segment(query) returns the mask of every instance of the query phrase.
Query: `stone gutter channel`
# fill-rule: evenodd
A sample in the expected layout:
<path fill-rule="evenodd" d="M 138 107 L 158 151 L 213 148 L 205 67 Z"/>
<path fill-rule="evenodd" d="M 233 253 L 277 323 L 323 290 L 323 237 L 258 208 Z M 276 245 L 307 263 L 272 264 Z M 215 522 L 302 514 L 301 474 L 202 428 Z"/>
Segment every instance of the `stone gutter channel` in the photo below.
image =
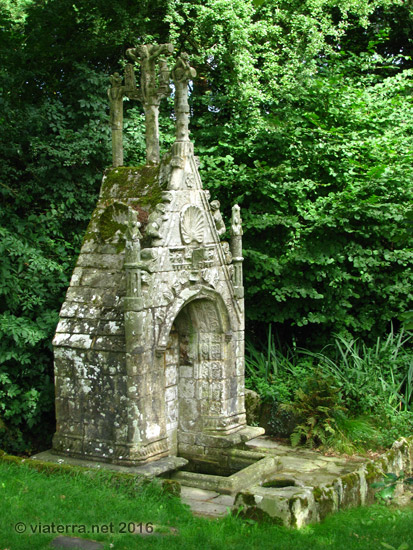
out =
<path fill-rule="evenodd" d="M 206 474 L 179 470 L 186 467 L 188 460 L 181 457 L 169 457 L 137 467 L 128 467 L 57 456 L 47 451 L 34 456 L 29 460 L 58 465 L 108 469 L 124 474 L 148 478 L 159 476 L 167 483 L 179 483 L 181 487 L 181 498 L 191 509 L 194 514 L 211 518 L 221 517 L 232 512 L 247 518 L 270 521 L 277 524 L 298 528 L 324 519 L 327 515 L 346 508 L 373 503 L 375 490 L 371 488 L 371 484 L 382 479 L 384 473 L 390 472 L 398 475 L 403 471 L 407 476 L 413 473 L 413 437 L 402 438 L 394 443 L 391 449 L 374 461 L 360 457 L 347 458 L 326 456 L 311 450 L 283 445 L 266 436 L 260 436 L 244 444 L 243 449 L 233 449 L 227 453 L 235 463 L 243 463 L 247 465 L 231 475 L 226 476 Z M 398 493 L 403 492 L 403 484 L 399 484 Z"/>

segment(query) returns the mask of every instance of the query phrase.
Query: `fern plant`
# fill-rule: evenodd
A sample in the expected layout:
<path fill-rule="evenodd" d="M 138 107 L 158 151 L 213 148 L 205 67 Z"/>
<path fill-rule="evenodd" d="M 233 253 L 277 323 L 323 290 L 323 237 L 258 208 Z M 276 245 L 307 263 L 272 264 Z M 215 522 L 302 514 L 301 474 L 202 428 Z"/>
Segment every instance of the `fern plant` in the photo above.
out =
<path fill-rule="evenodd" d="M 317 446 L 321 444 L 326 444 L 329 438 L 337 433 L 338 429 L 336 415 L 346 410 L 341 403 L 341 398 L 340 389 L 335 386 L 335 380 L 331 377 L 323 377 L 319 371 L 317 371 L 306 380 L 305 386 L 295 391 L 293 402 L 284 404 L 281 406 L 284 410 L 295 413 L 299 419 L 298 423 L 290 437 L 292 446 L 296 446 L 303 442 L 309 446 Z"/>

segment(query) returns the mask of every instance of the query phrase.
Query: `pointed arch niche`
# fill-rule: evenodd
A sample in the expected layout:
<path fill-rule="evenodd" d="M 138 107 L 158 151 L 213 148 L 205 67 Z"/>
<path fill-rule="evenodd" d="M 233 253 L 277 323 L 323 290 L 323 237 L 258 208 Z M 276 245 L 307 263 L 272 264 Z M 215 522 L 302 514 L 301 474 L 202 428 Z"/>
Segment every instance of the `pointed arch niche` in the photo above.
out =
<path fill-rule="evenodd" d="M 166 346 L 162 354 L 165 371 L 165 405 L 166 429 L 171 452 L 183 455 L 189 443 L 193 452 L 196 436 L 200 434 L 225 435 L 236 431 L 245 425 L 245 420 L 241 422 L 240 414 L 244 412 L 243 392 L 244 376 L 237 376 L 235 343 L 231 329 L 228 311 L 220 295 L 206 288 L 197 290 L 179 309 L 179 300 L 168 316 L 170 322 L 165 324 L 158 339 Z"/>

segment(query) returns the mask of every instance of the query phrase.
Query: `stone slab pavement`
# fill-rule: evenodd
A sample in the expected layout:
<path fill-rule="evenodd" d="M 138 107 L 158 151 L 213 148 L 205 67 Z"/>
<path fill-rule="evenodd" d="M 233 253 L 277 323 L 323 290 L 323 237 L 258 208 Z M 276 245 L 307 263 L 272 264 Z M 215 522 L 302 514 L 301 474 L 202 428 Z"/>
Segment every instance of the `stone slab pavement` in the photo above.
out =
<path fill-rule="evenodd" d="M 222 517 L 228 514 L 234 503 L 235 496 L 231 495 L 225 495 L 212 491 L 192 487 L 182 486 L 181 491 L 181 500 L 190 507 L 191 510 L 194 515 L 212 518 Z"/>

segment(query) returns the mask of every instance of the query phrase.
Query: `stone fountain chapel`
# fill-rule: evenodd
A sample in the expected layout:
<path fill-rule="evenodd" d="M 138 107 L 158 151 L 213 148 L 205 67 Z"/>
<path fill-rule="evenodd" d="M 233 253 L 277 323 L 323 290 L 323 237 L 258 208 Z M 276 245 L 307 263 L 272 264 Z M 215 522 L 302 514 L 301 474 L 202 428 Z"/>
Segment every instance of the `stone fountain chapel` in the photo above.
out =
<path fill-rule="evenodd" d="M 188 81 L 196 76 L 186 54 L 180 54 L 170 73 L 165 57 L 174 51 L 170 44 L 141 46 L 126 51 L 132 63 L 127 63 L 123 79 L 117 72 L 112 76 L 109 90 L 112 136 L 113 166 L 104 173 L 98 204 L 92 215 L 61 311 L 54 341 L 57 428 L 53 441 L 53 452 L 62 455 L 129 466 L 134 466 L 166 457 L 181 457 L 219 463 L 224 449 L 242 443 L 263 433 L 262 428 L 246 427 L 244 400 L 244 308 L 242 274 L 242 234 L 240 209 L 236 204 L 232 209 L 230 243 L 219 241 L 225 229 L 218 201 L 209 202 L 209 192 L 203 189 L 189 134 Z M 141 102 L 145 113 L 147 165 L 135 168 L 123 166 L 122 133 L 124 96 Z M 159 158 L 158 113 L 160 101 L 170 92 L 170 75 L 175 88 L 176 141 L 163 159 Z M 135 84 L 135 64 L 140 65 L 140 87 Z"/>

